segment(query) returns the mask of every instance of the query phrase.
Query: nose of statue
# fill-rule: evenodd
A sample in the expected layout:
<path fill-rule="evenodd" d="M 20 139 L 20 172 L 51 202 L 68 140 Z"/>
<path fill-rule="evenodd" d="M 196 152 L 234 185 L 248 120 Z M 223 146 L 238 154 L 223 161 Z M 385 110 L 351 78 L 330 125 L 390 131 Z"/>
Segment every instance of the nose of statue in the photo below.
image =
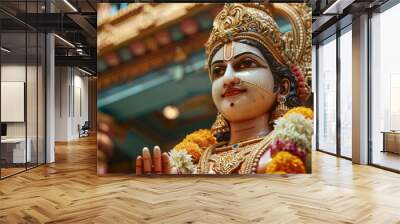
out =
<path fill-rule="evenodd" d="M 233 68 L 229 65 L 228 65 L 225 73 L 223 77 L 224 79 L 224 88 L 225 88 L 237 85 L 240 83 L 240 79 L 237 77 L 235 75 Z"/>
<path fill-rule="evenodd" d="M 240 79 L 236 77 L 232 76 L 233 77 L 226 78 L 224 81 L 224 88 L 232 87 L 240 84 Z"/>

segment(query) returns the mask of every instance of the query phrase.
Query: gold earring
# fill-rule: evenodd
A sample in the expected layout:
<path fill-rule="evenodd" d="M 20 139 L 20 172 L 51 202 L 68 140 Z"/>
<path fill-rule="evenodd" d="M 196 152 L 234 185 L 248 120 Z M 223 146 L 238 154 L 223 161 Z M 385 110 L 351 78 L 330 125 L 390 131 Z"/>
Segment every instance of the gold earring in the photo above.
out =
<path fill-rule="evenodd" d="M 272 120 L 275 120 L 283 116 L 289 109 L 287 105 L 286 104 L 286 97 L 284 96 L 278 96 L 278 104 L 272 114 Z"/>
<path fill-rule="evenodd" d="M 218 112 L 216 119 L 216 120 L 213 124 L 211 128 L 211 132 L 218 140 L 218 138 L 223 136 L 226 133 L 230 132 L 230 128 L 228 123 L 224 117 L 223 117 L 221 113 Z"/>

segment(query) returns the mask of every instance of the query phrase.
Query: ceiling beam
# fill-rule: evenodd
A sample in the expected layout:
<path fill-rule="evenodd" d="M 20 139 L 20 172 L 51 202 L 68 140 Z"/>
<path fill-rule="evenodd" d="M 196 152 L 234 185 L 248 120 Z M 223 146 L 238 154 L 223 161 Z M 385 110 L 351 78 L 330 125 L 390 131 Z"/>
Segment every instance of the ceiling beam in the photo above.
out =
<path fill-rule="evenodd" d="M 58 66 L 70 66 L 83 67 L 87 67 L 92 70 L 95 71 L 96 71 L 97 67 L 97 61 L 95 57 L 87 56 L 55 56 L 55 65 Z"/>
<path fill-rule="evenodd" d="M 78 14 L 68 14 L 67 16 L 83 29 L 90 37 L 95 39 L 97 35 L 97 31 L 96 30 L 82 15 Z"/>
<path fill-rule="evenodd" d="M 322 14 L 326 15 L 329 14 L 334 15 L 338 14 L 342 14 L 345 9 L 355 1 L 356 0 L 336 0 L 325 9 Z"/>

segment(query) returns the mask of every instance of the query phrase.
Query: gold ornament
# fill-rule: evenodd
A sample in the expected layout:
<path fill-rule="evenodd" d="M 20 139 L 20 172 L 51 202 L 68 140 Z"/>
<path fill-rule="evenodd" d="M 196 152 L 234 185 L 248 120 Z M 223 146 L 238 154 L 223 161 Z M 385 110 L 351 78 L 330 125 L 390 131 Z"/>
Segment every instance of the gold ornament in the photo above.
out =
<path fill-rule="evenodd" d="M 215 136 L 217 136 L 226 133 L 230 131 L 230 128 L 228 123 L 222 115 L 221 113 L 218 113 L 216 119 L 216 120 L 213 124 L 211 128 L 211 133 Z"/>
<path fill-rule="evenodd" d="M 278 104 L 275 109 L 272 113 L 272 117 L 271 120 L 273 121 L 285 115 L 286 113 L 289 109 L 287 105 L 286 104 L 286 98 L 283 96 L 278 96 Z"/>
<path fill-rule="evenodd" d="M 243 174 L 252 174 L 256 173 L 256 170 L 259 163 L 260 158 L 266 151 L 268 146 L 271 141 L 271 134 L 261 138 L 254 139 L 239 143 L 222 147 L 218 147 L 227 143 L 221 143 L 207 149 L 203 154 L 199 162 L 198 172 L 202 174 L 208 174 L 210 171 L 210 169 L 217 174 L 230 174 L 234 173 Z M 212 167 L 210 167 L 210 163 L 213 163 Z"/>
<path fill-rule="evenodd" d="M 227 3 L 214 20 L 213 27 L 210 37 L 206 44 L 207 63 L 210 61 L 211 53 L 217 48 L 229 42 L 245 39 L 256 41 L 266 48 L 280 64 L 289 66 L 293 64 L 297 65 L 306 77 L 311 77 L 311 8 L 305 4 L 291 4 L 277 3 L 271 4 L 253 3 L 247 4 L 231 3 Z M 282 33 L 274 19 L 277 15 L 286 19 L 291 25 L 292 30 Z"/>

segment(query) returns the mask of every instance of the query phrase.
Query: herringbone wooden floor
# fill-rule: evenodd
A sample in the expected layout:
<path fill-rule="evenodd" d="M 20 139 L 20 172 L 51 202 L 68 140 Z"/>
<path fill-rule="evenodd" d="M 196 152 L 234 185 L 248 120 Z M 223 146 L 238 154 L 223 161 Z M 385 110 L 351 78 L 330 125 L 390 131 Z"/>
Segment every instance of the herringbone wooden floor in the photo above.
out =
<path fill-rule="evenodd" d="M 0 223 L 172 223 L 374 223 L 400 223 L 400 175 L 368 166 L 352 165 L 350 161 L 336 158 L 316 151 L 313 155 L 313 175 L 241 177 L 213 178 L 200 177 L 180 178 L 165 177 L 161 178 L 151 178 L 124 176 L 98 177 L 96 173 L 96 146 L 94 138 L 86 138 L 81 141 L 57 145 L 57 163 L 40 167 L 7 179 L 0 181 Z"/>

